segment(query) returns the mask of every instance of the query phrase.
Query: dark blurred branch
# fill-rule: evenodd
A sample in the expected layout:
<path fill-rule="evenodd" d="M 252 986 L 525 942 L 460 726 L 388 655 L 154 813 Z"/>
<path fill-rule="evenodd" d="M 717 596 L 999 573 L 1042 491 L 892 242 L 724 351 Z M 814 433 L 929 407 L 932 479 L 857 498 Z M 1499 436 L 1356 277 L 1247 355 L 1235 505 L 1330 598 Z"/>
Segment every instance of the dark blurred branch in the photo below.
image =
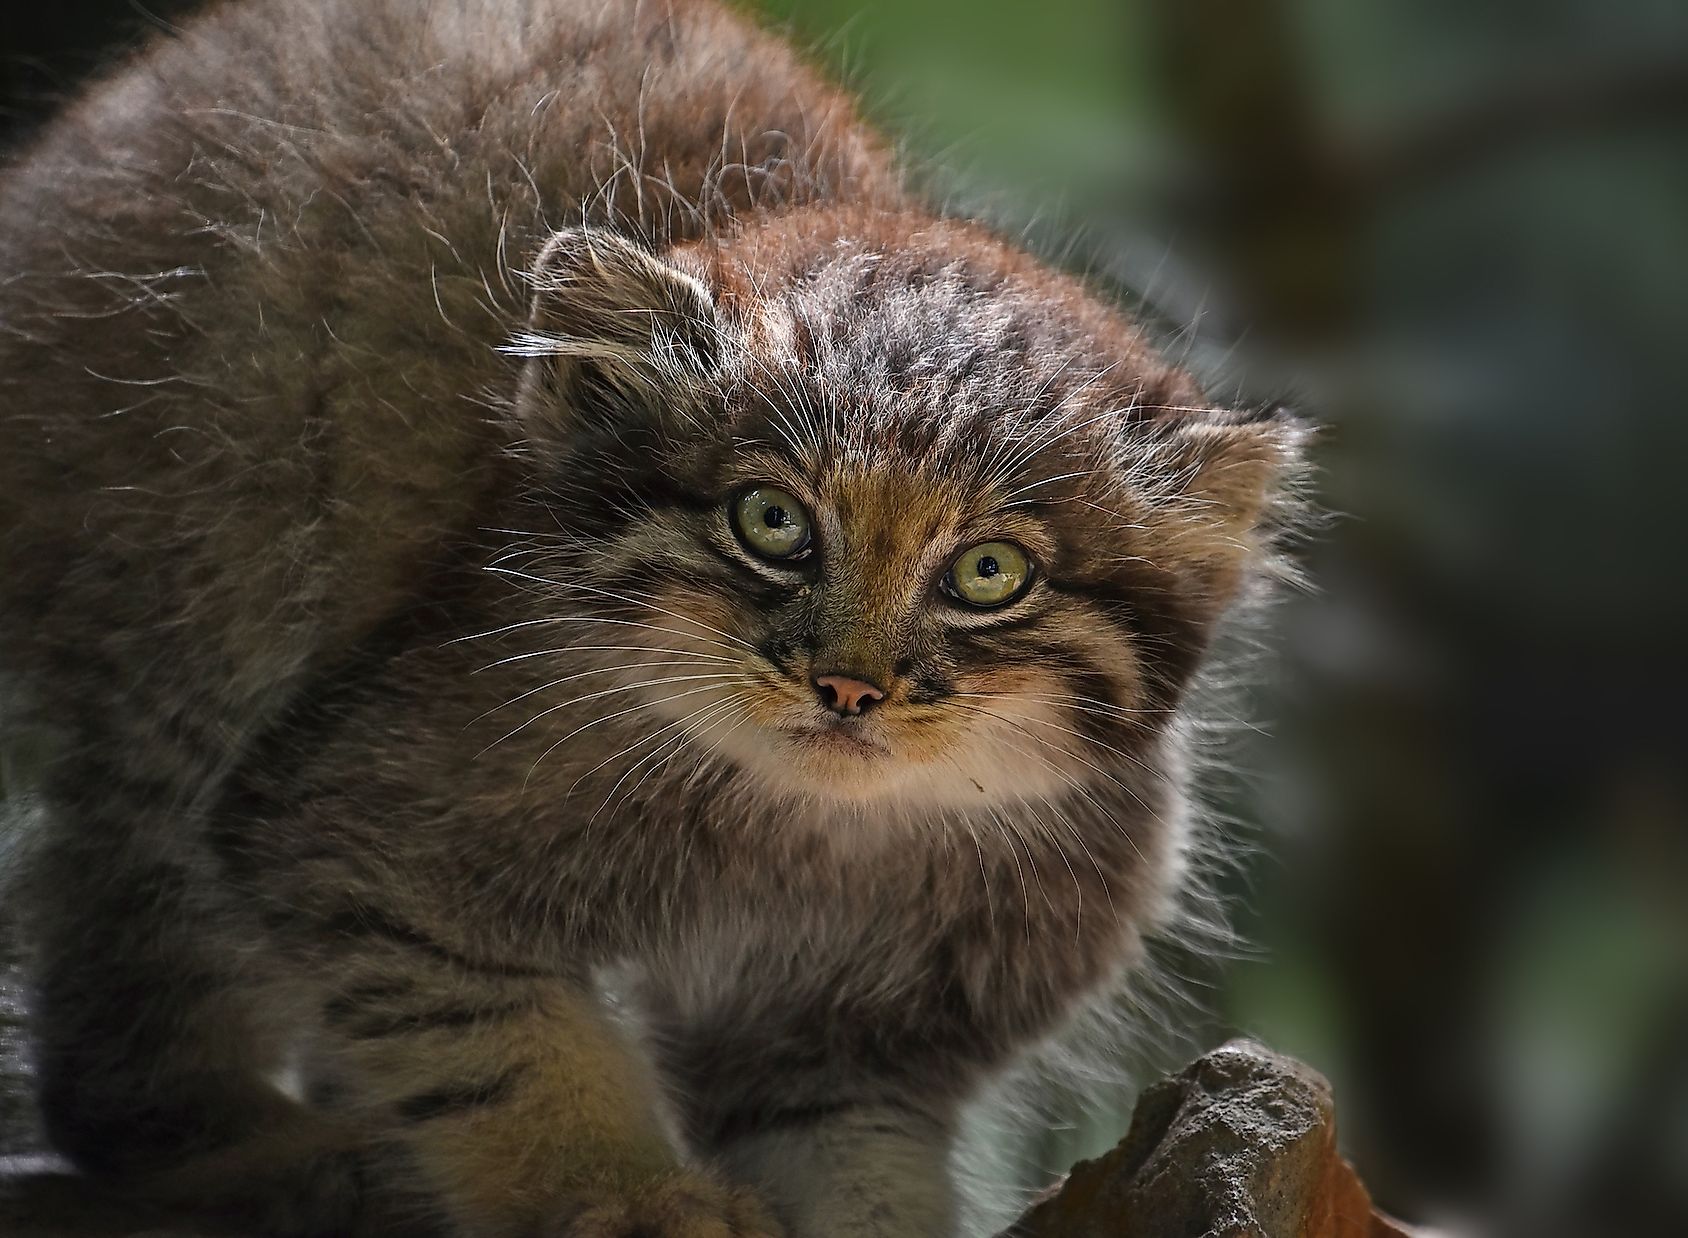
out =
<path fill-rule="evenodd" d="M 1163 87 L 1175 128 L 1196 154 L 1195 181 L 1181 187 L 1171 212 L 1195 232 L 1191 239 L 1217 271 L 1225 272 L 1240 315 L 1250 326 L 1298 337 L 1326 335 L 1350 318 L 1354 301 L 1356 230 L 1363 214 L 1348 181 L 1331 161 L 1305 87 L 1307 78 L 1284 6 L 1271 0 L 1150 0 L 1164 53 L 1153 59 L 1164 67 Z"/>
<path fill-rule="evenodd" d="M 1688 116 L 1688 56 L 1678 51 L 1628 61 L 1552 67 L 1493 80 L 1484 93 L 1393 129 L 1357 137 L 1334 134 L 1321 118 L 1305 85 L 1312 79 L 1284 0 L 1150 0 L 1164 52 L 1165 89 L 1174 125 L 1197 154 L 1194 182 L 1181 186 L 1172 213 L 1191 225 L 1214 270 L 1225 272 L 1242 317 L 1250 326 L 1297 341 L 1321 341 L 1344 335 L 1354 321 L 1367 234 L 1384 209 L 1485 163 L 1543 140 L 1559 140 Z"/>
<path fill-rule="evenodd" d="M 1568 141 L 1655 123 L 1679 123 L 1688 116 L 1688 57 L 1674 54 L 1651 61 L 1636 60 L 1549 70 L 1495 84 L 1489 92 L 1398 130 L 1331 145 L 1330 158 L 1342 177 L 1357 186 L 1361 198 L 1376 201 L 1424 189 L 1438 181 L 1461 174 L 1490 159 L 1512 154 L 1543 140 Z"/>

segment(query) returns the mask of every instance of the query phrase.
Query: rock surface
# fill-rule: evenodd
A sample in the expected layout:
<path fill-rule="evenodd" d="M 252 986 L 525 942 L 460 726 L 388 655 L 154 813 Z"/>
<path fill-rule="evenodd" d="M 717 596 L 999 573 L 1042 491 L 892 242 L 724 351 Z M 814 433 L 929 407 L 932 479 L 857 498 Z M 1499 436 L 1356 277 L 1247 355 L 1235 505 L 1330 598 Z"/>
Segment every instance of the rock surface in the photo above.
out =
<path fill-rule="evenodd" d="M 1378 1214 L 1353 1169 L 1337 1154 L 1332 1096 L 1327 1082 L 1309 1068 L 1252 1042 L 1233 1041 L 1144 1092 L 1125 1140 L 1098 1160 L 1081 1163 L 1001 1238 L 1431 1238 Z M 145 1215 L 91 1194 L 86 1185 L 45 1158 L 0 1157 L 0 1235 L 9 1238 L 180 1238 L 210 1232 L 170 1218 Z"/>
<path fill-rule="evenodd" d="M 1232 1041 L 1142 1093 L 1127 1137 L 1103 1158 L 1078 1164 L 1062 1184 L 1031 1209 L 1002 1238 L 1413 1238 L 1430 1238 L 1378 1214 L 1353 1169 L 1337 1153 L 1333 1101 L 1328 1083 L 1312 1069 L 1249 1040 Z"/>

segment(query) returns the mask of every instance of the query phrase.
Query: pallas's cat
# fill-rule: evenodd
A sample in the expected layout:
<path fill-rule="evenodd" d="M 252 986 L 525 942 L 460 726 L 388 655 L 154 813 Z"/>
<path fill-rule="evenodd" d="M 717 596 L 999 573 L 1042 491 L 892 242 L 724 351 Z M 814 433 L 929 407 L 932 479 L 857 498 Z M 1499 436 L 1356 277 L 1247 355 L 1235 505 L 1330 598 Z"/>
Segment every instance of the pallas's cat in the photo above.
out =
<path fill-rule="evenodd" d="M 0 657 L 8 722 L 49 736 L 41 828 L 17 897 L 32 939 L 39 1099 L 52 1144 L 105 1187 L 206 1206 L 267 1234 L 432 1229 L 479 1238 L 764 1235 L 930 1238 L 956 1226 L 947 1162 L 959 1105 L 1120 980 L 1177 892 L 1185 848 L 1182 707 L 1215 623 L 1260 574 L 1293 427 L 1216 407 L 1117 310 L 974 223 L 937 217 L 901 189 L 880 140 L 780 42 L 710 0 L 242 0 L 217 6 L 95 83 L 0 174 Z"/>

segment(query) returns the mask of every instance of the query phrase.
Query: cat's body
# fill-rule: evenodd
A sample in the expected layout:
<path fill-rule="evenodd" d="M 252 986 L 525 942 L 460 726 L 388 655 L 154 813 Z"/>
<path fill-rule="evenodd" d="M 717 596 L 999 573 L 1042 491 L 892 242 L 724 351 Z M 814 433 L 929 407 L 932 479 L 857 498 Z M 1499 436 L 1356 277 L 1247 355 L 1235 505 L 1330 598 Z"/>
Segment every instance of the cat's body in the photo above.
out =
<path fill-rule="evenodd" d="M 1114 313 L 973 226 L 936 220 L 905 199 L 874 137 L 777 42 L 708 2 L 276 2 L 226 5 L 99 85 L 0 177 L 0 663 L 8 714 L 56 737 L 24 905 L 35 941 L 41 1102 L 54 1143 L 114 1186 L 216 1204 L 280 1232 L 428 1217 L 475 1236 L 774 1233 L 748 1183 L 794 1235 L 943 1235 L 954 1223 L 945 1164 L 959 1104 L 1120 976 L 1177 886 L 1183 845 L 1179 705 L 1213 623 L 1258 565 L 1262 513 L 1290 449 L 1285 426 L 1214 411 Z M 956 593 L 963 561 L 984 590 L 1025 552 L 1023 595 L 979 605 Z M 304 1102 L 271 1086 L 284 1066 L 304 1075 Z M 789 557 L 756 540 L 802 534 Z"/>

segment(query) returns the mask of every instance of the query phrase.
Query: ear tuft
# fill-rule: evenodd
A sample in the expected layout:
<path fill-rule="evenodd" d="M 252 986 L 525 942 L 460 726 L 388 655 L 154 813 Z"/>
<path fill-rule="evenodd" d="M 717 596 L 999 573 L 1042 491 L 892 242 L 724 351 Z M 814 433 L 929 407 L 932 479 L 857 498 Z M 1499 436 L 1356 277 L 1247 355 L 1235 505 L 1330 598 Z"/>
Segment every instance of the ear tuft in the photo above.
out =
<path fill-rule="evenodd" d="M 706 287 L 697 279 L 616 233 L 596 228 L 576 228 L 554 233 L 539 255 L 528 278 L 535 292 L 528 325 L 506 345 L 506 351 L 531 359 L 523 393 L 523 414 L 532 435 L 534 418 L 560 406 L 578 419 L 619 419 L 638 412 L 660 415 L 671 405 L 694 398 L 698 388 L 714 371 L 719 359 L 719 334 L 714 302 Z"/>

